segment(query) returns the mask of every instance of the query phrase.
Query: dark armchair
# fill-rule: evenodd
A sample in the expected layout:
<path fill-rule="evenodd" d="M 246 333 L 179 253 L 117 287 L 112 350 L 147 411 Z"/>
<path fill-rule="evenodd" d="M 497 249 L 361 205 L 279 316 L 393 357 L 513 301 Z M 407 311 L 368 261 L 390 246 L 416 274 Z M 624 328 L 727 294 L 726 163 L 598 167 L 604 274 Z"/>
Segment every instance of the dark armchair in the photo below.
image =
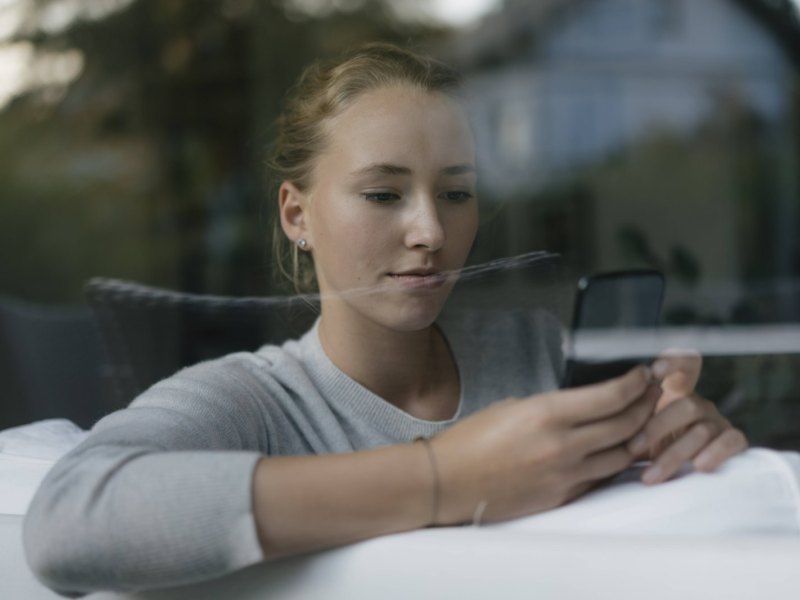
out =
<path fill-rule="evenodd" d="M 93 318 L 88 309 L 83 308 L 46 305 L 0 296 L 0 386 L 3 390 L 0 405 L 0 429 L 22 425 L 34 421 L 53 418 L 67 418 L 84 428 L 89 427 L 107 411 L 104 391 L 101 386 L 101 348 L 94 331 Z"/>
<path fill-rule="evenodd" d="M 190 364 L 242 350 L 254 350 L 266 343 L 280 343 L 305 332 L 317 316 L 316 307 L 299 298 L 273 297 L 227 297 L 181 293 L 113 279 L 94 278 L 85 286 L 85 292 L 100 332 L 108 364 L 104 371 L 112 381 L 118 407 L 126 406 L 135 396 L 157 381 Z"/>

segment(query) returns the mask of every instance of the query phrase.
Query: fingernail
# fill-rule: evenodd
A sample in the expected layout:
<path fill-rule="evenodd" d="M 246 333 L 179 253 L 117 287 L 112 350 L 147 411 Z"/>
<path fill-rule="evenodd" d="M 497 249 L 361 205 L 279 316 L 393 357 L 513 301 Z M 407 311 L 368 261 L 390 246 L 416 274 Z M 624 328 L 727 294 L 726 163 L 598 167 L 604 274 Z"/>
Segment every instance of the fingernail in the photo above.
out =
<path fill-rule="evenodd" d="M 653 484 L 657 482 L 661 479 L 662 473 L 662 469 L 658 466 L 652 466 L 647 468 L 644 472 L 642 476 L 642 480 L 647 484 Z"/>
<path fill-rule="evenodd" d="M 629 451 L 633 454 L 637 455 L 644 452 L 648 446 L 646 437 L 644 433 L 640 433 L 631 440 L 628 447 Z"/>
<path fill-rule="evenodd" d="M 656 360 L 651 366 L 652 372 L 655 377 L 660 378 L 664 377 L 667 373 L 668 369 L 668 365 L 666 361 L 660 360 Z"/>

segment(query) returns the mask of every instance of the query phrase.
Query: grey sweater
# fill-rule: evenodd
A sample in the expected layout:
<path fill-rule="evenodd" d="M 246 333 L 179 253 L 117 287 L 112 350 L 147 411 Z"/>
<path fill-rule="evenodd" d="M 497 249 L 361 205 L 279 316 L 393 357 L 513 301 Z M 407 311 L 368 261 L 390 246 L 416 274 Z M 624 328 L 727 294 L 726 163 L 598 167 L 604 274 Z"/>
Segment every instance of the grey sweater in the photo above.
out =
<path fill-rule="evenodd" d="M 430 437 L 496 400 L 555 389 L 561 367 L 560 326 L 546 312 L 489 312 L 443 315 L 438 322 L 455 356 L 461 383 L 461 397 L 456 416 L 446 421 L 427 421 L 413 417 L 369 391 L 338 369 L 323 352 L 316 324 L 302 339 L 279 346 L 266 346 L 254 353 L 238 353 L 189 367 L 149 388 L 126 408 L 99 420 L 86 440 L 62 458 L 46 476 L 31 504 L 24 523 L 24 546 L 30 566 L 39 580 L 60 594 L 77 597 L 98 589 L 128 591 L 186 584 L 218 577 L 263 560 L 252 509 L 252 481 L 255 464 L 265 455 L 293 455 L 349 452 L 411 441 L 418 436 Z"/>

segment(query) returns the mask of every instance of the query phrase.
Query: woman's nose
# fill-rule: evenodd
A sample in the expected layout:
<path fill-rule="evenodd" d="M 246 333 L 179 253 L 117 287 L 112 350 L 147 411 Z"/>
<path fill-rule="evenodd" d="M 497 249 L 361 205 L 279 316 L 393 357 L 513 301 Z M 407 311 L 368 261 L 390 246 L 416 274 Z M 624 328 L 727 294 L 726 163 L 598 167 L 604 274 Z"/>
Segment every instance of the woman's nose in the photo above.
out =
<path fill-rule="evenodd" d="M 444 244 L 446 237 L 435 199 L 427 198 L 414 203 L 406 228 L 406 245 L 410 248 L 425 248 L 431 251 L 439 250 Z"/>

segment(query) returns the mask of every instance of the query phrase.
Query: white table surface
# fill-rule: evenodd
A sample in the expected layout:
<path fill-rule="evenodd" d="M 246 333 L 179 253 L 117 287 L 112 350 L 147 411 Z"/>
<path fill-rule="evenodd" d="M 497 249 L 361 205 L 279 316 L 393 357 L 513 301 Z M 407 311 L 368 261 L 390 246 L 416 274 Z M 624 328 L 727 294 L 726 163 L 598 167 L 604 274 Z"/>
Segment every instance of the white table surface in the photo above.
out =
<path fill-rule="evenodd" d="M 142 595 L 96 594 L 89 597 L 93 600 L 161 600 L 264 599 L 321 600 L 468 599 L 472 598 L 590 600 L 688 600 L 693 598 L 734 600 L 793 599 L 800 597 L 800 541 L 775 539 L 700 540 L 593 536 L 537 535 L 487 529 L 456 528 L 396 535 L 313 556 L 269 565 L 258 565 L 214 582 Z"/>
<path fill-rule="evenodd" d="M 384 537 L 337 550 L 251 567 L 212 582 L 140 594 L 95 593 L 86 597 L 91 600 L 261 600 L 265 599 L 308 600 L 336 599 L 359 600 L 500 598 L 507 600 L 526 598 L 572 600 L 678 600 L 701 599 L 750 600 L 797 599 L 800 595 L 800 539 L 770 537 L 689 539 L 682 538 L 542 534 L 485 528 L 464 527 L 421 531 Z M 2 600 L 48 600 L 60 597 L 37 582 L 27 570 L 21 545 L 7 542 L 20 537 L 22 516 L 0 515 L 0 561 L 3 571 L 0 587 Z"/>

